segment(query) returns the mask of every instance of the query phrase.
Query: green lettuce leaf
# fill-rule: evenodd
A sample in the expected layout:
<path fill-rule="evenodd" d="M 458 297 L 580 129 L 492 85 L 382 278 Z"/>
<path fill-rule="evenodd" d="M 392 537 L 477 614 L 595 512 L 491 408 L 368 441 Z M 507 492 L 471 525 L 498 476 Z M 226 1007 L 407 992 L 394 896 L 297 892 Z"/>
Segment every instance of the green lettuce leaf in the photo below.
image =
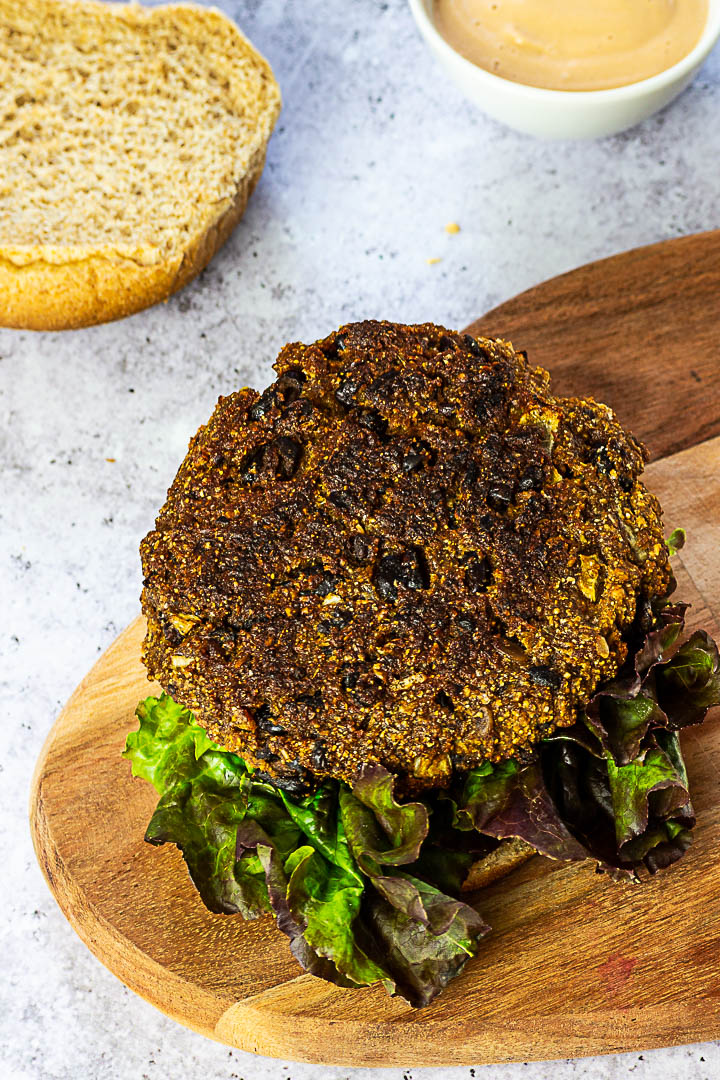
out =
<path fill-rule="evenodd" d="M 547 788 L 563 820 L 591 857 L 615 876 L 636 876 L 641 866 L 653 873 L 679 859 L 690 844 L 695 819 L 689 793 L 687 776 L 676 731 L 686 726 L 702 722 L 709 708 L 720 703 L 720 660 L 716 644 L 701 630 L 673 651 L 683 627 L 685 605 L 673 605 L 660 612 L 655 626 L 640 642 L 618 677 L 600 689 L 573 728 L 556 731 L 539 749 Z"/>
<path fill-rule="evenodd" d="M 125 754 L 131 761 L 133 774 L 153 783 L 161 797 L 145 834 L 149 843 L 174 843 L 181 849 L 193 881 L 208 909 L 220 913 L 239 913 L 248 919 L 272 911 L 279 927 L 288 937 L 293 954 L 307 971 L 343 986 L 363 986 L 382 981 L 390 993 L 401 993 L 416 1005 L 427 1004 L 465 963 L 489 928 L 469 905 L 427 880 L 433 859 L 418 860 L 429 831 L 430 811 L 423 803 L 400 803 L 394 796 L 394 778 L 383 768 L 368 770 L 351 791 L 346 785 L 328 781 L 306 798 L 295 798 L 267 783 L 257 781 L 241 759 L 214 744 L 189 712 L 164 695 L 143 701 L 137 709 L 139 728 L 128 736 Z M 448 871 L 459 891 L 461 878 L 456 857 Z M 419 877 L 396 872 L 400 865 L 418 869 Z M 463 851 L 458 853 L 466 870 L 473 856 Z"/>
<path fill-rule="evenodd" d="M 270 903 L 279 928 L 289 939 L 291 952 L 305 970 L 312 974 L 341 986 L 357 986 L 357 983 L 347 979 L 339 972 L 333 961 L 313 950 L 305 938 L 302 926 L 296 922 L 290 910 L 287 895 L 288 884 L 282 860 L 275 848 L 269 843 L 264 843 L 260 839 L 257 844 L 258 857 L 265 872 L 266 882 Z"/>
<path fill-rule="evenodd" d="M 686 541 L 686 534 L 684 529 L 680 528 L 675 528 L 666 541 L 666 545 L 668 549 L 669 556 L 672 557 L 676 555 L 684 546 Z"/>
<path fill-rule="evenodd" d="M 417 893 L 427 917 L 427 928 L 376 893 L 370 893 L 367 898 L 366 924 L 375 948 L 381 955 L 399 993 L 418 1008 L 429 1004 L 451 979 L 460 973 L 467 962 L 476 953 L 478 940 L 491 929 L 469 904 L 449 901 L 448 897 L 427 882 L 407 876 L 407 881 Z"/>
<path fill-rule="evenodd" d="M 622 857 L 624 846 L 647 834 L 651 813 L 651 800 L 653 795 L 659 796 L 662 791 L 663 797 L 653 800 L 656 812 L 653 816 L 671 820 L 674 811 L 685 810 L 689 807 L 689 794 L 675 765 L 659 746 L 644 749 L 633 762 L 617 767 L 611 757 L 607 759 L 608 777 L 614 817 L 618 852 Z"/>
<path fill-rule="evenodd" d="M 353 926 L 358 917 L 365 885 L 360 874 L 327 861 L 310 844 L 296 850 L 285 863 L 285 870 L 288 877 L 286 894 L 289 909 L 294 919 L 302 929 L 304 939 L 314 952 L 331 960 L 342 976 L 355 985 L 366 985 L 387 979 L 387 971 L 368 956 L 359 944 L 358 935 Z"/>
<path fill-rule="evenodd" d="M 667 719 L 666 726 L 675 730 L 702 722 L 709 708 L 720 705 L 720 657 L 716 643 L 703 631 L 696 631 L 687 642 L 683 643 L 672 658 L 664 665 L 658 668 L 655 675 L 655 689 L 658 702 Z"/>
<path fill-rule="evenodd" d="M 661 707 L 655 690 L 656 670 L 668 662 L 665 657 L 675 644 L 683 626 L 686 605 L 678 604 L 664 608 L 659 614 L 657 624 L 640 643 L 635 652 L 631 654 L 617 677 L 605 684 L 594 696 L 586 708 L 581 721 L 599 740 L 604 750 L 620 765 L 629 763 L 639 754 L 644 739 L 650 729 L 667 725 L 668 717 Z"/>
<path fill-rule="evenodd" d="M 374 857 L 383 864 L 398 865 L 416 861 L 429 829 L 429 809 L 421 802 L 398 803 L 394 793 L 395 778 L 383 767 L 373 766 L 365 769 L 354 784 L 352 791 L 354 797 L 372 812 L 370 816 L 386 837 L 374 850 Z"/>
<path fill-rule="evenodd" d="M 250 779 L 240 759 L 217 748 L 194 720 L 192 713 L 177 705 L 167 694 L 158 699 L 148 697 L 138 708 L 139 729 L 128 736 L 125 755 L 131 759 L 133 774 L 152 782 L 161 797 L 146 831 L 146 840 L 153 844 L 174 843 L 182 850 L 191 877 L 205 904 L 211 911 L 255 917 L 270 909 L 262 871 L 256 859 L 236 856 L 237 828 L 247 814 Z M 261 808 L 270 828 L 277 809 L 277 800 L 266 795 Z M 288 837 L 286 843 L 293 844 L 296 837 Z"/>
<path fill-rule="evenodd" d="M 573 861 L 586 859 L 587 853 L 565 825 L 545 786 L 538 754 L 530 763 L 521 765 L 514 761 L 505 761 L 493 766 L 488 763 L 469 773 L 459 797 L 455 817 L 455 826 L 461 829 L 474 828 L 480 832 L 498 839 L 517 837 L 532 845 L 540 853 L 554 859 Z"/>

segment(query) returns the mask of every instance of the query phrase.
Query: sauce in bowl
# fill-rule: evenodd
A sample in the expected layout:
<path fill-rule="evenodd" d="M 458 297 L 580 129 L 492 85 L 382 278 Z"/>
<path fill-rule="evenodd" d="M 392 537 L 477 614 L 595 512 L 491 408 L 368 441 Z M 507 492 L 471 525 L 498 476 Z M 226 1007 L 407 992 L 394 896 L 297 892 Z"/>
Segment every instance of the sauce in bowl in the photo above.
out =
<path fill-rule="evenodd" d="M 708 19 L 708 0 L 433 0 L 435 27 L 459 54 L 495 75 L 522 84 L 556 90 L 587 91 L 607 89 L 635 83 L 667 70 L 690 52 L 699 41 Z"/>

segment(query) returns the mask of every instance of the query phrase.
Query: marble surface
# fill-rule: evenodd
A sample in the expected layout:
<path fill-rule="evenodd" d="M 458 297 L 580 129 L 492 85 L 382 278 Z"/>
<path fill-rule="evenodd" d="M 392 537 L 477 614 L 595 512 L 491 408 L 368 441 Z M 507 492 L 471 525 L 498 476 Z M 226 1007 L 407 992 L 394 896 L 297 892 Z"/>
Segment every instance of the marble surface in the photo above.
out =
<path fill-rule="evenodd" d="M 320 337 L 342 322 L 368 316 L 460 326 L 515 292 L 578 264 L 637 245 L 717 226 L 720 218 L 720 54 L 716 51 L 692 87 L 669 109 L 625 135 L 587 144 L 542 144 L 499 127 L 466 103 L 426 53 L 404 1 L 227 0 L 223 5 L 271 60 L 286 99 L 264 175 L 238 231 L 204 274 L 170 302 L 118 323 L 63 335 L 0 331 L 0 677 L 2 712 L 0 873 L 0 1073 L 4 1080 L 138 1078 L 328 1080 L 367 1072 L 281 1063 L 230 1050 L 180 1028 L 128 991 L 93 958 L 61 916 L 36 865 L 26 825 L 26 801 L 33 764 L 54 717 L 85 671 L 138 610 L 140 572 L 137 551 L 196 427 L 207 418 L 219 393 L 266 382 L 275 352 L 288 340 Z M 564 1080 L 571 1077 L 700 1080 L 720 1075 L 720 1044 L 711 1044 L 617 1057 L 477 1069 L 377 1071 L 386 1079 Z M 460 223 L 458 235 L 444 231 L 448 222 Z"/>

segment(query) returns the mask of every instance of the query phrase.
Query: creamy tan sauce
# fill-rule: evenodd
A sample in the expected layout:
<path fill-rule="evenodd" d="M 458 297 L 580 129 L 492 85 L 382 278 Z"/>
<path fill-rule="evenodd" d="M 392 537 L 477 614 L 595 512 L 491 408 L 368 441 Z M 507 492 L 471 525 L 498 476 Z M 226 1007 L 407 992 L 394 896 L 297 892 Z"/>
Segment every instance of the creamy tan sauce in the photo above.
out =
<path fill-rule="evenodd" d="M 606 89 L 633 83 L 664 71 L 688 54 L 699 40 L 708 18 L 708 0 L 434 0 L 435 25 L 444 38 L 462 55 L 483 68 L 509 80 L 550 89 L 581 90 Z"/>

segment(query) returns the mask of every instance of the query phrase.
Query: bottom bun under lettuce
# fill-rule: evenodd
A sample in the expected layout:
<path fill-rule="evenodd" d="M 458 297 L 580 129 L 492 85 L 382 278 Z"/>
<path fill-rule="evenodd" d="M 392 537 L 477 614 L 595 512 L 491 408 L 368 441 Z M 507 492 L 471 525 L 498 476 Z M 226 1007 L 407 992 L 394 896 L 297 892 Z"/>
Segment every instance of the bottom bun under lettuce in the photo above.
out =
<path fill-rule="evenodd" d="M 125 756 L 131 760 L 133 774 L 153 783 L 160 797 L 145 836 L 153 844 L 174 843 L 180 848 L 202 900 L 211 911 L 253 918 L 272 912 L 304 969 L 341 986 L 358 987 L 380 982 L 415 1006 L 427 1005 L 464 966 L 490 928 L 460 893 L 470 865 L 505 838 L 520 838 L 542 854 L 558 860 L 592 860 L 615 878 L 636 878 L 642 866 L 653 873 L 679 859 L 689 845 L 695 821 L 677 731 L 702 721 L 709 707 L 720 704 L 720 664 L 716 644 L 700 630 L 672 653 L 683 626 L 684 605 L 666 606 L 616 679 L 603 685 L 572 728 L 558 729 L 522 760 L 478 766 L 447 791 L 429 793 L 420 800 L 400 803 L 394 793 L 395 778 L 379 765 L 367 768 L 353 786 L 327 780 L 312 794 L 300 799 L 256 778 L 238 755 L 220 749 L 194 720 L 193 714 L 166 695 L 148 698 L 138 706 L 139 729 L 128 736 Z"/>

